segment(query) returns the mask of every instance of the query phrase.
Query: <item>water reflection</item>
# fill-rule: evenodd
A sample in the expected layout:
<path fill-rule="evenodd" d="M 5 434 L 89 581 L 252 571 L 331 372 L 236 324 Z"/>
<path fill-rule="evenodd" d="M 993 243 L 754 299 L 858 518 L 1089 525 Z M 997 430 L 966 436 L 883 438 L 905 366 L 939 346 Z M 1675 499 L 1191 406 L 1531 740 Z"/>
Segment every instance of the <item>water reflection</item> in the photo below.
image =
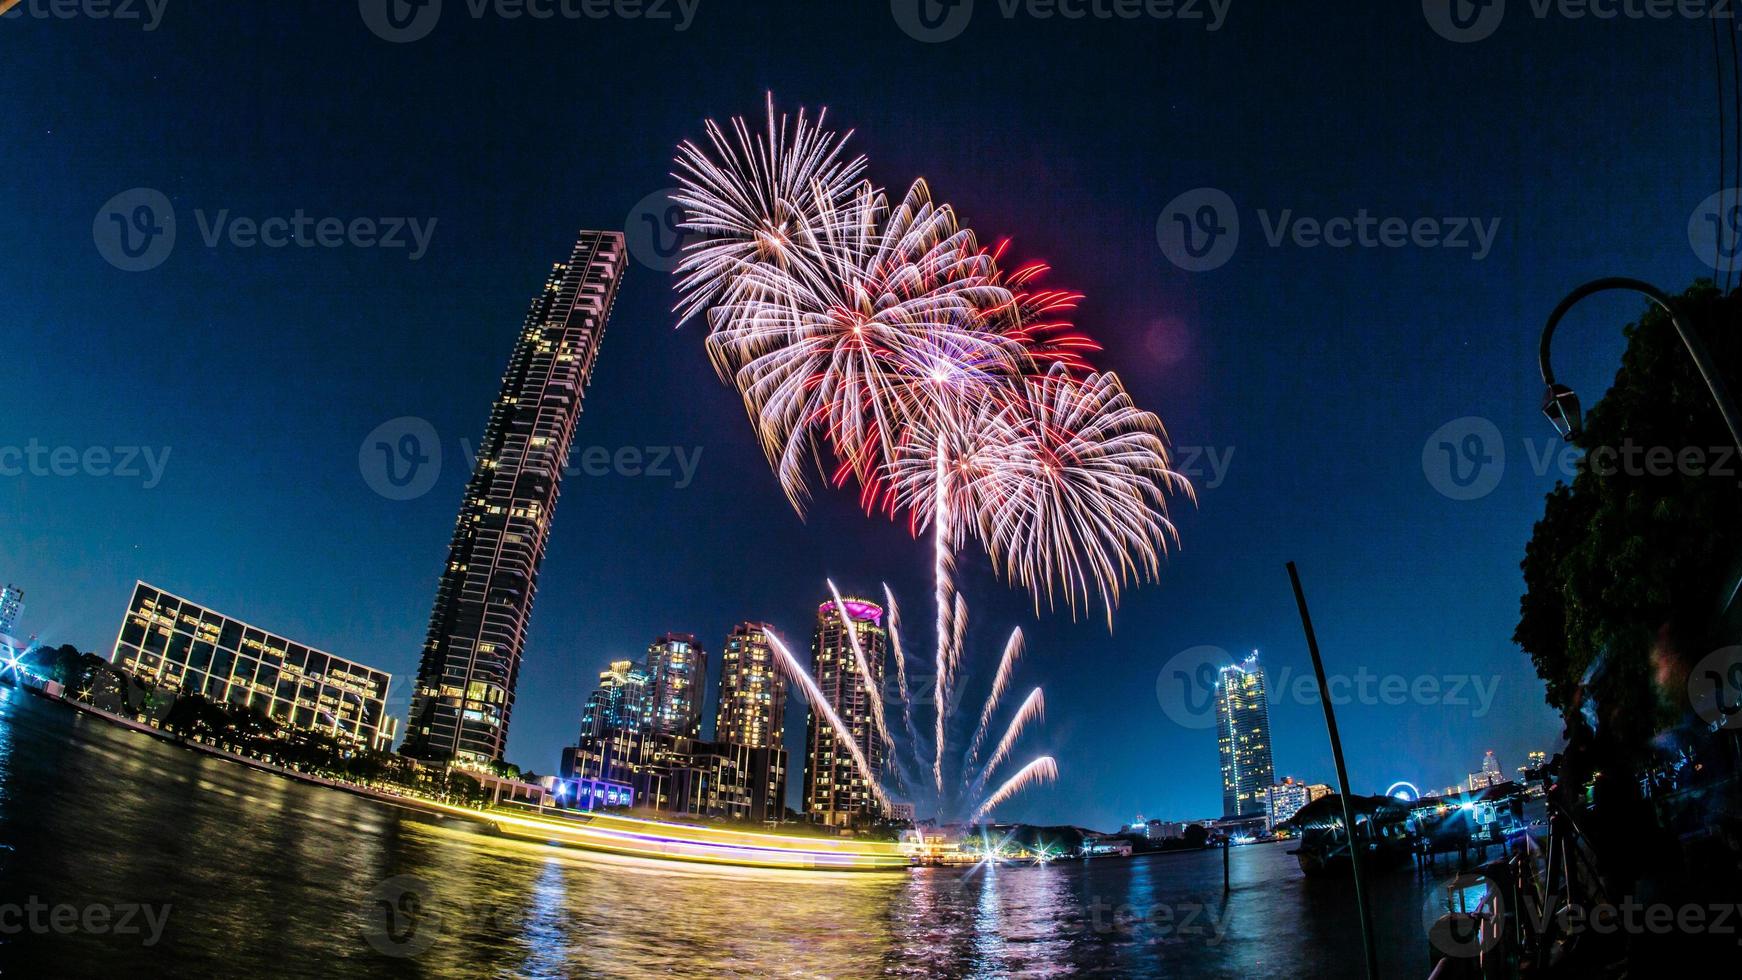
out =
<path fill-rule="evenodd" d="M 711 868 L 562 850 L 482 834 L 462 821 L 432 817 L 251 771 L 75 715 L 63 707 L 0 692 L 0 901 L 33 895 L 53 903 L 165 902 L 173 909 L 161 942 L 81 933 L 0 937 L 1 964 L 35 976 L 76 961 L 85 973 L 272 976 L 949 977 L 1346 975 L 1360 963 L 1349 889 L 1335 882 L 1306 882 L 1281 846 L 1244 847 L 1233 852 L 1231 890 L 1223 894 L 1221 856 L 1212 852 L 1031 867 L 928 869 L 881 875 Z M 1427 963 L 1419 911 L 1435 885 L 1405 872 L 1383 880 L 1377 890 L 1387 974 L 1414 975 Z"/>

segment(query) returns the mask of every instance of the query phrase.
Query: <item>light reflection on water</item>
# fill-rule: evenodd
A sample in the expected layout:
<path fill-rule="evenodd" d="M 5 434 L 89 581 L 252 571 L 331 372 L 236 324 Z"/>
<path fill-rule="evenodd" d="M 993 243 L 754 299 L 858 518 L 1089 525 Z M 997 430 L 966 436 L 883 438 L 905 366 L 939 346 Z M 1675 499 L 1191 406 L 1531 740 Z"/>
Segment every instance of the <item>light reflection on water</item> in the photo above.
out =
<path fill-rule="evenodd" d="M 461 821 L 437 819 L 255 772 L 111 726 L 0 688 L 0 902 L 170 904 L 163 941 L 147 949 L 137 937 L 88 934 L 0 937 L 0 969 L 111 974 L 476 977 L 642 976 L 749 977 L 1347 976 L 1359 972 L 1360 943 L 1347 886 L 1302 880 L 1284 846 L 1251 846 L 1234 851 L 1232 891 L 1223 894 L 1220 854 L 1210 852 L 1032 867 L 855 874 L 719 869 L 599 855 L 482 835 Z M 1427 955 L 1420 910 L 1436 884 L 1404 871 L 1380 880 L 1376 902 L 1388 975 L 1426 975 Z"/>

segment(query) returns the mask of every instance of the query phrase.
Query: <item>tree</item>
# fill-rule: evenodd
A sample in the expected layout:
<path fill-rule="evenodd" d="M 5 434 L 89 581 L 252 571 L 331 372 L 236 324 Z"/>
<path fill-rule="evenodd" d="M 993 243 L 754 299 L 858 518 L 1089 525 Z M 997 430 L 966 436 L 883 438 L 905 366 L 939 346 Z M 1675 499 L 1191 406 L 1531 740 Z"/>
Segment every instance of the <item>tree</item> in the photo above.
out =
<path fill-rule="evenodd" d="M 1183 832 L 1183 839 L 1188 847 L 1201 848 L 1206 845 L 1209 835 L 1207 828 L 1200 824 L 1190 824 Z"/>
<path fill-rule="evenodd" d="M 1742 495 L 1731 437 L 1667 315 L 1655 307 L 1624 331 L 1629 342 L 1613 386 L 1589 411 L 1576 445 L 1586 453 L 1571 486 L 1559 485 L 1550 493 L 1521 565 L 1526 586 L 1514 639 L 1531 657 L 1546 686 L 1546 701 L 1564 715 L 1571 738 L 1584 737 L 1603 747 L 1590 765 L 1636 765 L 1649 750 L 1650 739 L 1685 713 L 1687 669 L 1724 642 L 1724 624 L 1742 554 Z M 1685 317 L 1705 339 L 1731 391 L 1737 390 L 1742 347 L 1735 329 L 1742 297 L 1721 298 L 1710 282 L 1700 281 L 1677 301 Z"/>

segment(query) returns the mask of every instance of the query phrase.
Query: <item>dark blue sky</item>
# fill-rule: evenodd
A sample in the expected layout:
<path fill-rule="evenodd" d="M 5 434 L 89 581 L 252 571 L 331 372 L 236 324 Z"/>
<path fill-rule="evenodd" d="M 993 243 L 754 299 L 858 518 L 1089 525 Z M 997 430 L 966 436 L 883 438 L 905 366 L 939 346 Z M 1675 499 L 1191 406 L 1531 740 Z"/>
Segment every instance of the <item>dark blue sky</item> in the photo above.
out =
<path fill-rule="evenodd" d="M 1048 724 L 1028 745 L 1058 755 L 1062 782 L 1001 811 L 1003 817 L 1109 826 L 1134 816 L 1199 817 L 1220 808 L 1213 734 L 1173 722 L 1156 697 L 1162 665 L 1193 646 L 1262 650 L 1273 672 L 1310 670 L 1283 562 L 1300 562 L 1332 673 L 1476 678 L 1495 691 L 1492 705 L 1349 703 L 1340 712 L 1355 786 L 1455 782 L 1492 747 L 1509 769 L 1559 733 L 1527 659 L 1512 645 L 1522 549 L 1552 478 L 1532 466 L 1553 435 L 1538 414 L 1534 348 L 1543 316 L 1574 284 L 1601 274 L 1633 274 L 1679 290 L 1703 270 L 1687 241 L 1688 214 L 1716 187 L 1709 35 L 1704 22 L 1538 20 L 1523 6 L 1486 41 L 1456 45 L 1432 32 L 1417 5 L 1234 4 L 1218 32 L 1170 21 L 1007 19 L 987 0 L 958 39 L 926 45 L 902 32 L 887 3 L 702 3 L 687 31 L 644 20 L 476 20 L 455 0 L 427 39 L 390 45 L 368 31 L 354 4 L 171 3 L 160 24 L 29 18 L 0 20 L 0 255 L 1 446 L 169 447 L 163 479 L 17 474 L 0 478 L 0 576 L 28 590 L 24 630 L 106 652 L 135 577 L 394 673 L 402 713 L 464 477 L 460 440 L 476 441 L 527 301 L 582 227 L 624 228 L 641 198 L 667 185 L 671 149 L 709 117 L 758 112 L 768 89 L 786 106 L 827 105 L 887 187 L 921 175 L 977 229 L 1056 265 L 1053 281 L 1087 293 L 1079 321 L 1180 447 L 1210 447 L 1229 465 L 1221 480 L 1199 459 L 1200 504 L 1176 506 L 1183 543 L 1159 582 L 1130 595 L 1115 624 L 1033 613 L 974 556 L 963 561 L 981 686 L 1010 624 L 1032 631 L 1023 681 L 1048 687 Z M 887 580 L 904 599 L 910 649 L 929 643 L 925 546 L 827 494 L 803 523 L 783 503 L 733 395 L 714 378 L 695 328 L 673 331 L 669 275 L 632 268 L 612 317 L 575 445 L 701 447 L 695 480 L 575 476 L 564 488 L 522 675 L 510 757 L 549 772 L 600 667 L 667 630 L 695 631 L 714 652 L 735 620 L 768 619 L 802 647 L 826 577 L 862 590 Z M 436 218 L 427 255 L 380 249 L 206 248 L 195 219 L 229 215 Z M 1354 217 L 1361 208 L 1378 217 L 1500 219 L 1492 249 L 1270 247 L 1263 227 L 1281 216 Z M 93 245 L 93 218 L 113 195 L 138 186 L 161 190 L 175 205 L 181 236 L 167 263 L 146 273 L 120 272 Z M 412 502 L 383 499 L 359 474 L 358 447 L 375 426 L 402 415 L 430 421 L 448 458 L 435 489 Z M 1157 220 L 1176 195 L 1208 185 L 1237 203 L 1243 238 L 1227 265 L 1197 274 L 1173 266 L 1157 242 Z M 1424 475 L 1423 445 L 1443 424 L 1470 415 L 1493 420 L 1508 459 L 1494 492 L 1470 502 L 1448 499 Z M 1632 300 L 1600 299 L 1564 329 L 1557 369 L 1591 399 L 1612 378 Z M 1273 692 L 1277 772 L 1327 782 L 1334 776 L 1317 702 Z"/>

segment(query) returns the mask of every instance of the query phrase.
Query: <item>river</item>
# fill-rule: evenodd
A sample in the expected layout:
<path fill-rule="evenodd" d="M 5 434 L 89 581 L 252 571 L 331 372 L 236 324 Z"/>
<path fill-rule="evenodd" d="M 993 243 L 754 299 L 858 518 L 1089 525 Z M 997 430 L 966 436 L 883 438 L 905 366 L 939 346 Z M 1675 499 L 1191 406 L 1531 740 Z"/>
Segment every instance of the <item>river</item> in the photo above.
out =
<path fill-rule="evenodd" d="M 1362 948 L 1350 885 L 1303 878 L 1281 843 L 1233 849 L 1231 892 L 1223 893 L 1221 854 L 1213 851 L 984 870 L 932 869 L 873 875 L 717 870 L 603 856 L 500 839 L 462 821 L 444 820 L 254 770 L 121 728 L 0 685 L 0 972 L 22 976 L 741 977 L 1359 976 Z M 1437 884 L 1407 870 L 1379 876 L 1373 891 L 1384 975 L 1426 977 L 1425 921 Z"/>

